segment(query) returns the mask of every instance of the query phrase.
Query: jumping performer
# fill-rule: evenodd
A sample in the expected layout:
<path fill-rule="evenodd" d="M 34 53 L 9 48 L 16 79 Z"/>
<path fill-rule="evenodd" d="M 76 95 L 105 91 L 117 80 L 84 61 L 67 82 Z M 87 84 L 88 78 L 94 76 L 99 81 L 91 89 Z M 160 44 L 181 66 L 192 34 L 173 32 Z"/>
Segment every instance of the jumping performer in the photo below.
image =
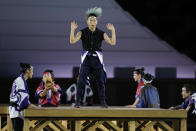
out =
<path fill-rule="evenodd" d="M 102 106 L 107 108 L 108 107 L 105 100 L 105 90 L 106 74 L 104 69 L 103 56 L 102 50 L 101 48 L 103 39 L 104 40 L 111 45 L 116 45 L 116 37 L 114 25 L 109 23 L 106 25 L 107 29 L 111 31 L 111 38 L 103 31 L 98 28 L 97 27 L 98 19 L 101 15 L 102 14 L 102 10 L 101 8 L 93 7 L 95 8 L 91 8 L 86 11 L 86 21 L 88 25 L 89 26 L 81 30 L 74 35 L 76 30 L 78 26 L 76 22 L 71 22 L 70 43 L 73 44 L 77 42 L 81 39 L 82 41 L 82 45 L 83 49 L 81 57 L 81 64 L 79 76 L 79 80 L 77 88 L 77 92 L 76 103 L 75 107 L 78 108 L 80 107 L 81 94 L 84 89 L 86 82 L 87 77 L 89 73 L 93 74 L 97 81 L 99 86 L 99 97 L 101 105 Z"/>

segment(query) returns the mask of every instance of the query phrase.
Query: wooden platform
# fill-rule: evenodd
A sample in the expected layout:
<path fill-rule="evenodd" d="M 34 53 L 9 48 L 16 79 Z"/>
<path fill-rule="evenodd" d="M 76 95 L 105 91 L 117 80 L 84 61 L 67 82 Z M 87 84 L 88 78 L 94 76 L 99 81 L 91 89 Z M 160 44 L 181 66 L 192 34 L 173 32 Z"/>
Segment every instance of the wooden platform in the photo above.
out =
<path fill-rule="evenodd" d="M 78 109 L 71 107 L 53 107 L 49 108 L 33 109 L 28 109 L 24 110 L 24 131 L 39 131 L 47 127 L 49 131 L 52 130 L 59 131 L 63 130 L 64 131 L 93 131 L 97 129 L 105 131 L 132 131 L 139 130 L 148 131 L 153 129 L 153 126 L 158 127 L 158 129 L 172 131 L 186 131 L 187 129 L 186 123 L 187 113 L 185 110 L 178 110 L 156 109 L 136 109 L 120 107 L 110 107 L 106 109 L 99 107 L 83 107 Z M 0 107 L 0 114 L 2 114 L 5 109 Z"/>

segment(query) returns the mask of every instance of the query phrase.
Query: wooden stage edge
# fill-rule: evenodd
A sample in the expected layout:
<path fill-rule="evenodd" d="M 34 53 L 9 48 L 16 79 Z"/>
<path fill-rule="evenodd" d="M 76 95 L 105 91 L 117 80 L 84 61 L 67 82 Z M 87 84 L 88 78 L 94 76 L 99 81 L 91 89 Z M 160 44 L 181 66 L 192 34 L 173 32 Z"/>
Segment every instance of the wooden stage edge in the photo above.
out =
<path fill-rule="evenodd" d="M 38 117 L 41 113 L 41 117 L 85 117 L 101 117 L 112 118 L 112 117 L 119 118 L 117 117 L 124 118 L 130 118 L 128 117 L 135 118 L 179 118 L 186 118 L 187 116 L 187 112 L 184 110 L 174 110 L 162 109 L 142 108 L 133 108 L 117 107 L 113 107 L 105 108 L 97 107 L 91 106 L 93 107 L 83 107 L 79 108 L 69 107 L 52 107 L 37 109 L 30 109 L 24 110 L 24 116 L 29 117 Z"/>
<path fill-rule="evenodd" d="M 96 106 L 85 107 L 77 108 L 65 106 L 58 107 L 46 107 L 38 109 L 24 109 L 24 131 L 38 131 L 44 128 L 48 127 L 52 128 L 56 131 L 57 129 L 61 130 L 70 131 L 92 131 L 98 128 L 104 131 L 112 131 L 110 130 L 118 131 L 134 131 L 139 129 L 143 131 L 147 131 L 156 126 L 161 130 L 176 131 L 187 131 L 187 125 L 186 121 L 187 117 L 187 111 L 183 110 L 173 110 L 163 109 L 141 108 L 133 108 L 117 107 L 111 106 L 108 108 L 103 108 Z M 9 117 L 8 114 L 8 106 L 0 106 L 0 113 L 1 117 L 5 117 L 5 116 Z M 73 125 L 68 127 L 70 120 Z M 58 121 L 64 121 L 64 125 L 60 122 Z M 11 128 L 9 124 L 8 127 Z"/>

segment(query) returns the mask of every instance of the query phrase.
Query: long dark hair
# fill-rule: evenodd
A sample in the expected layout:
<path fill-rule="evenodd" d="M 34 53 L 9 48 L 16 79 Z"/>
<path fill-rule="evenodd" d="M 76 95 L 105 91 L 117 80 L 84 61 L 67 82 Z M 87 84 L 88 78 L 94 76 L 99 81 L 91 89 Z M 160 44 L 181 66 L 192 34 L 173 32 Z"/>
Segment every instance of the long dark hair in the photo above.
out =
<path fill-rule="evenodd" d="M 140 73 L 143 78 L 144 74 L 144 69 L 145 71 L 144 67 L 136 69 L 133 71 L 133 72 L 139 75 Z"/>
<path fill-rule="evenodd" d="M 20 63 L 20 71 L 21 73 L 25 73 L 27 69 L 33 68 L 32 67 L 30 64 L 26 63 Z"/>
<path fill-rule="evenodd" d="M 195 87 L 191 84 L 184 84 L 182 88 L 186 88 L 186 92 L 188 93 L 189 91 L 191 95 L 196 92 L 196 91 Z"/>

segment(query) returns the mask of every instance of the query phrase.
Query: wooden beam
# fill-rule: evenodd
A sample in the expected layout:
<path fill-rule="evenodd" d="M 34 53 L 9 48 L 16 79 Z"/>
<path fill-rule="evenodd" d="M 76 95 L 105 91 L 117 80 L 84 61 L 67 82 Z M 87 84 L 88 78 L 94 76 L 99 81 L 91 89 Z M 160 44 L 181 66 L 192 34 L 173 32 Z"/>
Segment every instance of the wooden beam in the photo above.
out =
<path fill-rule="evenodd" d="M 75 123 L 75 131 L 81 131 L 81 121 L 80 120 L 76 120 Z"/>
<path fill-rule="evenodd" d="M 174 131 L 175 130 L 171 128 L 168 124 L 163 121 L 162 121 L 157 122 L 162 125 L 166 130 L 170 131 Z"/>
<path fill-rule="evenodd" d="M 186 119 L 181 119 L 181 124 L 180 131 L 187 131 L 187 123 Z"/>
<path fill-rule="evenodd" d="M 92 126 L 96 124 L 97 120 L 88 120 L 88 122 L 85 122 L 85 125 L 83 125 L 82 130 L 86 130 Z"/>
<path fill-rule="evenodd" d="M 135 131 L 135 126 L 136 128 L 135 123 L 135 121 L 133 120 L 131 121 L 129 121 L 128 124 L 128 131 Z"/>
<path fill-rule="evenodd" d="M 7 123 L 2 129 L 2 131 L 8 131 L 7 127 Z"/>
<path fill-rule="evenodd" d="M 94 131 L 98 126 L 99 128 L 99 125 L 103 124 L 104 121 L 97 121 L 93 126 L 87 129 L 87 131 Z"/>
<path fill-rule="evenodd" d="M 59 128 L 64 131 L 70 131 L 64 126 L 63 126 L 61 122 L 57 121 L 52 121 L 52 123 L 53 123 Z"/>
<path fill-rule="evenodd" d="M 60 129 L 56 127 L 56 124 L 55 126 L 52 122 L 47 125 L 55 131 L 62 131 Z"/>
<path fill-rule="evenodd" d="M 33 129 L 30 130 L 33 131 L 40 131 L 41 130 L 51 122 L 52 121 L 43 121 L 39 122 Z M 26 131 L 25 129 L 24 131 Z M 29 131 L 29 130 L 28 129 L 28 131 Z"/>
<path fill-rule="evenodd" d="M 180 127 L 179 124 L 180 124 L 179 120 L 172 120 L 172 126 L 175 131 L 179 131 Z"/>
<path fill-rule="evenodd" d="M 41 122 L 38 120 L 30 120 L 29 123 L 29 127 L 31 127 L 33 128 L 37 125 L 35 124 Z"/>
<path fill-rule="evenodd" d="M 7 115 L 7 127 L 8 131 L 13 131 L 12 123 L 11 119 L 9 115 Z"/>
<path fill-rule="evenodd" d="M 24 118 L 24 125 L 23 130 L 26 131 L 30 131 L 29 128 L 29 119 L 28 118 Z"/>
<path fill-rule="evenodd" d="M 77 117 L 75 118 L 81 117 L 79 118 L 86 117 L 90 117 L 88 118 L 94 117 L 99 118 L 103 117 L 112 118 L 147 118 L 172 118 L 186 118 L 187 116 L 187 112 L 183 110 L 179 110 L 155 109 L 138 109 L 116 108 L 106 108 L 108 109 L 92 107 L 90 108 L 82 108 L 76 109 L 72 107 L 60 107 L 58 108 L 45 108 L 44 110 L 42 109 L 25 109 L 24 112 L 24 117 L 39 117 L 41 114 L 41 117 L 51 117 L 49 118 L 58 117 L 68 117 L 72 118 Z"/>
<path fill-rule="evenodd" d="M 118 131 L 121 130 L 117 125 L 110 121 L 104 121 L 107 123 L 113 128 Z"/>
<path fill-rule="evenodd" d="M 151 131 L 149 130 L 153 128 L 152 127 L 157 123 L 156 121 L 152 121 L 142 130 L 145 131 Z"/>
<path fill-rule="evenodd" d="M 97 127 L 103 131 L 111 131 L 109 130 L 103 125 L 99 125 L 99 127 Z"/>
<path fill-rule="evenodd" d="M 62 125 L 66 127 L 67 129 L 67 120 L 62 120 Z"/>
<path fill-rule="evenodd" d="M 136 129 L 139 130 L 146 127 L 144 126 L 150 122 L 148 121 L 137 121 Z"/>

